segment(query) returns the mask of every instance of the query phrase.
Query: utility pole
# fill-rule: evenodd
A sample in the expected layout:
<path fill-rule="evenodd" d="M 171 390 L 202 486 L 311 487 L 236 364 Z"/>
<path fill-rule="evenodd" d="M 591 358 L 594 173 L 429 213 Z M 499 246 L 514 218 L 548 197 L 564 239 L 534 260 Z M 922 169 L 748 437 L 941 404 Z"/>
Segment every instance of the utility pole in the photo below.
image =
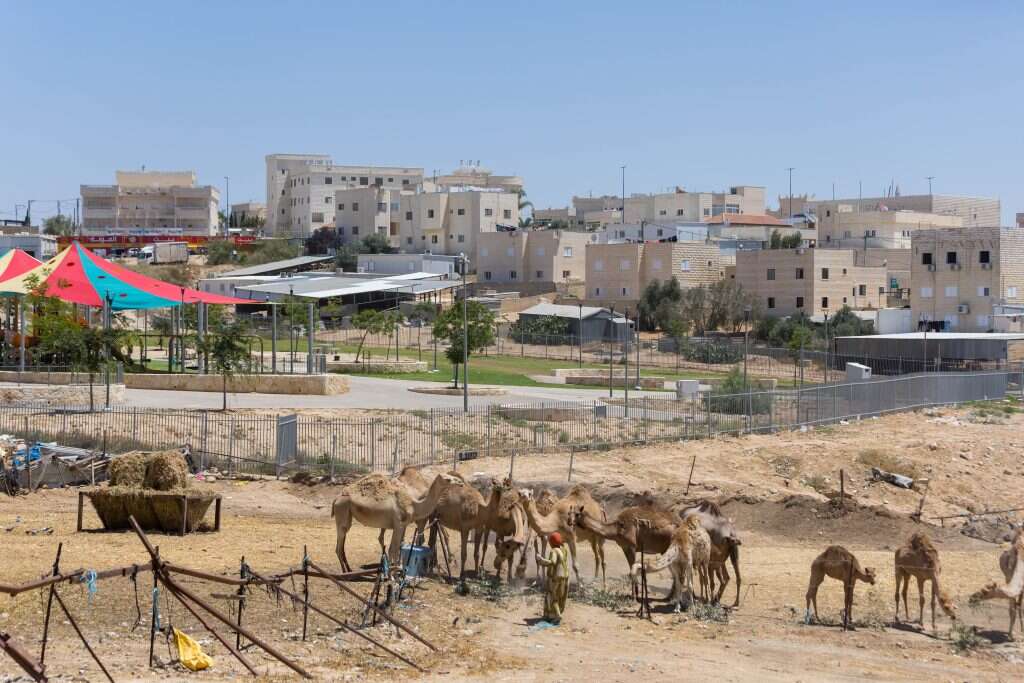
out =
<path fill-rule="evenodd" d="M 463 305 L 463 394 L 464 412 L 468 412 L 468 358 L 469 354 L 468 347 L 468 292 L 466 282 L 468 264 L 468 260 L 465 253 L 460 253 L 462 265 L 462 283 Z"/>
<path fill-rule="evenodd" d="M 626 165 L 620 166 L 622 187 L 621 194 L 622 199 L 621 210 L 620 222 L 625 225 L 625 173 Z"/>
<path fill-rule="evenodd" d="M 933 195 L 932 194 L 932 181 L 934 180 L 935 176 L 927 176 L 926 179 L 928 180 L 929 188 L 929 196 Z"/>
<path fill-rule="evenodd" d="M 226 190 L 226 196 L 225 198 L 226 202 L 225 221 L 224 236 L 225 238 L 229 237 L 230 233 L 231 206 L 230 203 L 230 191 L 229 176 L 225 176 Z"/>
<path fill-rule="evenodd" d="M 609 398 L 613 398 L 613 347 L 611 341 L 608 346 L 609 370 L 609 382 L 608 386 L 609 390 Z M 617 327 L 615 323 L 615 309 L 613 304 L 610 308 L 612 337 L 617 336 Z"/>
<path fill-rule="evenodd" d="M 789 176 L 789 218 L 792 219 L 793 215 L 793 201 L 792 178 L 792 173 L 795 168 L 793 167 L 788 167 L 787 169 Z"/>
<path fill-rule="evenodd" d="M 583 360 L 583 322 L 582 309 L 583 305 L 581 300 L 578 304 L 579 309 L 578 326 L 579 361 L 579 367 L 582 368 Z"/>

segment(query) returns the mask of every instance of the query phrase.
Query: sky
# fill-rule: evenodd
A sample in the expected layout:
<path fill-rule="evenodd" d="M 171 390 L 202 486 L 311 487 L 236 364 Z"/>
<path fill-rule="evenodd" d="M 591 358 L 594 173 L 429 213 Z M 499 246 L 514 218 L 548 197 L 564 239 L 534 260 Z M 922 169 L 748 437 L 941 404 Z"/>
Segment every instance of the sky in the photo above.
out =
<path fill-rule="evenodd" d="M 740 184 L 765 185 L 770 206 L 788 192 L 787 167 L 793 167 L 793 193 L 830 197 L 835 183 L 838 196 L 879 195 L 894 179 L 903 194 L 926 193 L 931 175 L 936 193 L 999 196 L 1005 225 L 1024 207 L 1024 116 L 1024 3 L 1016 2 L 599 2 L 264 2 L 89 3 L 0 0 L 0 26 L 4 26 L 0 64 L 0 218 L 14 218 L 15 205 L 34 199 L 33 219 L 57 212 L 53 199 L 74 200 L 81 184 L 111 184 L 117 169 L 195 170 L 201 183 L 222 187 L 230 176 L 230 201 L 265 201 L 265 154 L 326 152 L 336 163 L 414 166 L 449 171 L 465 159 L 478 160 L 498 174 L 519 174 L 537 208 L 566 206 L 574 195 L 620 193 L 623 164 L 627 194 L 676 187 L 706 192 Z"/>

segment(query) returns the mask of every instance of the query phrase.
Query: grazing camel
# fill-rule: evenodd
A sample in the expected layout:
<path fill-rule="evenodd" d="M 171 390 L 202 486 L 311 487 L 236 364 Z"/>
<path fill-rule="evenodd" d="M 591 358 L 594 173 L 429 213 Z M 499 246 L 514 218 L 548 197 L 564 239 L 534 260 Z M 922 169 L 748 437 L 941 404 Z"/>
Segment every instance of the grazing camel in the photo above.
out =
<path fill-rule="evenodd" d="M 332 506 L 332 515 L 335 519 L 337 531 L 337 555 L 344 571 L 352 571 L 345 552 L 345 543 L 348 532 L 354 521 L 373 528 L 393 530 L 388 556 L 392 563 L 400 562 L 401 543 L 406 527 L 432 514 L 440 497 L 447 488 L 460 481 L 446 474 L 438 475 L 423 496 L 413 497 L 409 489 L 403 484 L 381 474 L 369 474 L 347 485 Z"/>
<path fill-rule="evenodd" d="M 632 567 L 636 561 L 636 554 L 641 550 L 646 553 L 659 554 L 666 552 L 671 543 L 673 535 L 679 523 L 679 518 L 669 511 L 650 504 L 644 504 L 623 509 L 613 521 L 602 521 L 587 513 L 585 509 L 576 513 L 576 523 L 579 527 L 590 531 L 604 539 L 613 541 L 623 550 L 628 566 Z"/>
<path fill-rule="evenodd" d="M 732 519 L 725 516 L 718 505 L 712 501 L 702 500 L 695 505 L 683 509 L 679 514 L 684 520 L 692 516 L 697 517 L 711 538 L 712 545 L 711 560 L 709 570 L 709 589 L 713 591 L 715 578 L 719 579 L 720 586 L 717 594 L 713 596 L 713 602 L 719 602 L 729 581 L 729 574 L 725 564 L 726 558 L 731 561 L 736 577 L 736 594 L 733 606 L 738 608 L 740 600 L 740 591 L 742 582 L 739 567 L 739 548 L 741 542 Z"/>
<path fill-rule="evenodd" d="M 905 545 L 895 551 L 895 574 L 896 582 L 895 599 L 896 605 L 895 622 L 899 624 L 899 607 L 902 583 L 902 596 L 906 619 L 910 620 L 907 599 L 910 577 L 916 578 L 919 594 L 919 622 L 923 628 L 924 593 L 923 595 L 925 581 L 932 581 L 931 600 L 931 621 L 933 632 L 936 628 L 935 615 L 936 599 L 948 616 L 955 621 L 957 617 L 948 595 L 939 584 L 941 569 L 938 553 L 926 534 L 916 531 Z"/>
<path fill-rule="evenodd" d="M 520 493 L 529 526 L 537 534 L 546 537 L 553 533 L 558 532 L 569 547 L 572 567 L 577 583 L 582 583 L 577 562 L 577 550 L 575 528 L 575 509 L 563 509 L 561 499 L 547 515 L 542 515 L 538 509 L 531 490 L 523 489 Z"/>
<path fill-rule="evenodd" d="M 854 588 L 857 580 L 873 585 L 876 577 L 875 570 L 871 568 L 862 568 L 854 555 L 841 546 L 833 545 L 820 554 L 812 563 L 810 581 L 806 596 L 805 622 L 810 624 L 811 606 L 813 602 L 814 620 L 818 621 L 817 596 L 818 588 L 827 576 L 843 582 L 844 590 L 843 630 L 848 630 L 852 619 L 852 611 Z"/>
<path fill-rule="evenodd" d="M 675 612 L 681 612 L 684 608 L 683 599 L 685 594 L 689 596 L 689 605 L 695 600 L 693 581 L 695 570 L 700 580 L 702 593 L 706 599 L 710 594 L 707 576 L 712 544 L 709 535 L 696 517 L 692 516 L 682 522 L 673 534 L 670 546 L 660 558 L 645 564 L 644 569 L 649 575 L 670 568 L 673 578 L 673 586 L 668 600 L 676 602 Z M 636 563 L 631 569 L 631 577 L 635 586 L 641 570 L 641 563 Z"/>
<path fill-rule="evenodd" d="M 1007 636 L 1009 640 L 1014 640 L 1013 631 L 1016 620 L 1019 616 L 1023 629 L 1024 627 L 1024 609 L 1021 604 L 1024 600 L 1024 530 L 1018 530 L 1010 548 L 1002 553 L 999 560 L 1000 568 L 1006 581 L 1005 585 L 1001 586 L 994 582 L 989 583 L 982 589 L 974 593 L 970 598 L 970 604 L 976 604 L 982 600 L 997 599 L 1007 599 L 1009 604 L 1009 627 Z"/>
<path fill-rule="evenodd" d="M 481 535 L 483 546 L 479 566 L 484 568 L 490 534 L 493 530 L 495 536 L 495 550 L 501 554 L 501 561 L 511 561 L 517 549 L 525 550 L 527 524 L 518 491 L 513 487 L 511 479 L 507 478 L 500 483 L 494 483 L 489 501 L 483 511 L 483 525 Z M 503 544 L 502 539 L 512 539 Z M 496 562 L 496 567 L 500 567 L 500 563 Z"/>

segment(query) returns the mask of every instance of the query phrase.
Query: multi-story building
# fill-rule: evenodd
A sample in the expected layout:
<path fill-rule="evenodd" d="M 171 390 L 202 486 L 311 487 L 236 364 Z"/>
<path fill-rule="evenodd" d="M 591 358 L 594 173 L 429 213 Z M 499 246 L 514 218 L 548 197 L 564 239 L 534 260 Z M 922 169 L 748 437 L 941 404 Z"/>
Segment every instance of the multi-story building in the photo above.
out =
<path fill-rule="evenodd" d="M 559 284 L 584 281 L 586 273 L 586 245 L 595 243 L 596 235 L 591 233 L 563 230 L 513 230 L 478 234 L 476 265 L 477 281 L 484 284 L 541 283 Z"/>
<path fill-rule="evenodd" d="M 906 195 L 883 197 L 816 200 L 802 196 L 793 198 L 794 213 L 814 213 L 819 221 L 830 216 L 826 214 L 842 213 L 841 220 L 848 220 L 846 213 L 887 212 L 909 211 L 924 214 L 960 217 L 963 227 L 981 227 L 1001 224 L 1000 199 L 993 198 L 927 194 L 923 195 Z M 789 197 L 779 197 L 781 208 L 786 209 L 789 204 Z"/>
<path fill-rule="evenodd" d="M 82 232 L 87 235 L 150 234 L 209 236 L 216 235 L 220 229 L 218 216 L 219 192 L 215 186 L 197 186 L 195 172 L 117 171 L 115 185 L 81 185 L 82 209 Z"/>
<path fill-rule="evenodd" d="M 590 244 L 586 249 L 586 300 L 602 306 L 611 305 L 632 307 L 636 305 L 644 288 L 652 281 L 664 281 L 675 277 L 683 288 L 713 284 L 724 277 L 718 245 L 708 241 L 679 241 L 675 242 L 662 242 L 603 244 Z"/>
<path fill-rule="evenodd" d="M 493 174 L 491 170 L 481 166 L 479 160 L 475 164 L 463 160 L 452 173 L 432 176 L 431 180 L 439 189 L 448 188 L 479 188 L 498 189 L 504 192 L 519 193 L 523 191 L 523 179 L 517 175 L 501 176 Z"/>
<path fill-rule="evenodd" d="M 1024 305 L 1024 229 L 991 227 L 924 230 L 913 233 L 911 269 L 911 308 L 914 321 L 922 326 L 928 324 L 931 329 L 970 332 L 985 332 L 993 329 L 992 316 L 996 309 Z"/>
<path fill-rule="evenodd" d="M 766 315 L 780 317 L 802 313 L 814 318 L 837 313 L 844 305 L 856 309 L 885 308 L 887 287 L 885 266 L 871 267 L 857 265 L 856 253 L 850 250 L 799 248 L 795 249 L 772 249 L 736 252 L 736 280 L 746 291 L 752 292 L 763 301 Z"/>
<path fill-rule="evenodd" d="M 336 190 L 334 198 L 335 220 L 339 240 L 343 242 L 357 241 L 374 232 L 388 236 L 392 247 L 408 253 L 428 252 L 455 255 L 465 252 L 471 259 L 476 252 L 476 239 L 479 234 L 493 232 L 500 226 L 514 228 L 518 223 L 518 195 L 495 189 L 449 189 L 432 192 L 403 191 L 378 187 Z"/>
<path fill-rule="evenodd" d="M 266 157 L 267 207 L 267 231 L 277 235 L 307 236 L 321 227 L 335 225 L 334 193 L 339 189 L 356 188 L 415 189 L 423 184 L 423 168 L 335 165 L 327 155 L 272 154 Z"/>
<path fill-rule="evenodd" d="M 533 225 L 539 227 L 558 227 L 572 229 L 581 229 L 585 226 L 582 214 L 577 214 L 575 207 L 568 207 L 564 208 L 552 208 L 542 209 L 534 208 L 532 211 Z"/>
<path fill-rule="evenodd" d="M 1024 228 L 1024 213 L 1016 213 L 1016 225 L 1020 228 Z"/>
<path fill-rule="evenodd" d="M 265 223 L 267 214 L 267 209 L 265 204 L 256 202 L 244 202 L 231 204 L 231 215 L 233 225 L 239 226 L 243 224 Z"/>
<path fill-rule="evenodd" d="M 839 203 L 835 205 L 825 204 L 818 208 L 823 212 L 817 215 L 817 227 L 820 246 L 844 248 L 869 248 L 910 249 L 913 231 L 932 228 L 955 228 L 964 226 L 964 220 L 961 216 L 949 214 L 937 214 L 906 210 L 873 210 L 856 211 L 855 205 Z"/>
<path fill-rule="evenodd" d="M 609 195 L 597 197 L 573 197 L 573 208 L 577 217 L 581 217 L 585 227 L 601 227 L 616 222 L 629 224 L 642 222 L 659 223 L 700 221 L 723 214 L 752 214 L 761 215 L 765 213 L 764 188 L 753 186 L 735 186 L 724 192 L 688 192 L 678 186 L 673 192 L 646 194 L 634 194 L 625 199 L 624 217 L 622 213 L 623 198 Z"/>

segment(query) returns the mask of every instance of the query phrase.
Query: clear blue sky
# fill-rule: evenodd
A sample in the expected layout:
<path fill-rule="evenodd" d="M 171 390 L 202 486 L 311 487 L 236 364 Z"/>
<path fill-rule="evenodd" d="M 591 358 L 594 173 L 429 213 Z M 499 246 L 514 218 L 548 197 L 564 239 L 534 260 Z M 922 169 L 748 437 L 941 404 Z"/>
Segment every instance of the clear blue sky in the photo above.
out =
<path fill-rule="evenodd" d="M 619 165 L 627 164 L 627 192 L 653 191 L 676 185 L 703 191 L 741 183 L 765 185 L 771 198 L 787 191 L 786 167 L 794 165 L 794 192 L 830 196 L 835 181 L 840 195 L 855 196 L 860 179 L 866 195 L 880 193 L 893 177 L 904 194 L 927 192 L 926 176 L 935 175 L 935 192 L 999 196 L 1005 223 L 1024 208 L 1024 81 L 1024 2 L 755 3 L 553 2 L 271 2 L 85 3 L 0 0 L 3 57 L 0 61 L 0 217 L 11 218 L 16 204 L 28 199 L 75 198 L 80 183 L 112 183 L 115 169 L 196 169 L 201 183 L 221 185 L 231 176 L 231 201 L 264 200 L 264 154 L 278 152 L 327 152 L 339 163 L 397 164 L 450 170 L 462 159 L 478 159 L 496 172 L 522 174 L 530 197 L 539 207 L 566 205 L 573 193 L 619 193 Z M 54 209 L 40 204 L 36 216 Z"/>

